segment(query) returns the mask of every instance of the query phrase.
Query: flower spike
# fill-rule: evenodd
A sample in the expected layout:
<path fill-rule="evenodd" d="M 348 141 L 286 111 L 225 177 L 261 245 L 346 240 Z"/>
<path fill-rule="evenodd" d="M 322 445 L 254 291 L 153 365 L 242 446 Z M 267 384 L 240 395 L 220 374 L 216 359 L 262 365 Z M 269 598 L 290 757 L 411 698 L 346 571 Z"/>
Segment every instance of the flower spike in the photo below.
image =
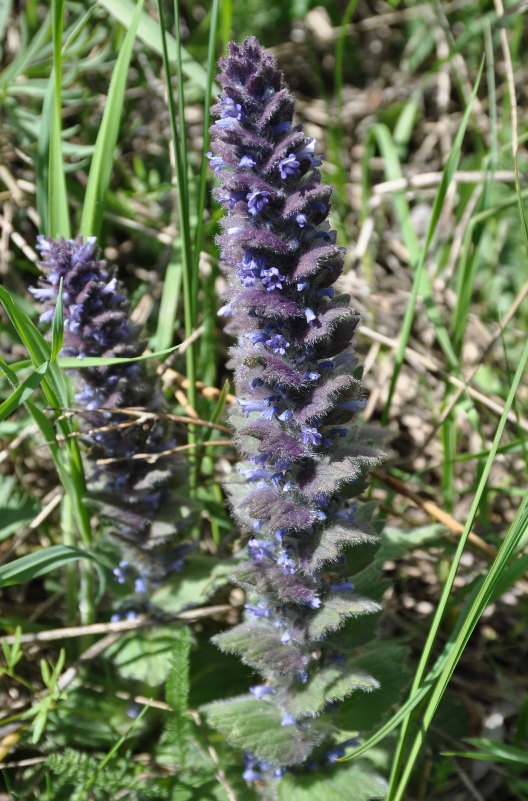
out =
<path fill-rule="evenodd" d="M 146 344 L 140 340 L 138 327 L 130 320 L 130 305 L 113 267 L 100 258 L 95 238 L 56 241 L 40 235 L 37 246 L 43 258 L 39 265 L 44 274 L 30 291 L 44 305 L 41 321 L 49 321 L 53 315 L 61 277 L 63 282 L 64 344 L 60 355 L 79 358 L 81 367 L 74 372 L 78 390 L 75 399 L 83 412 L 85 439 L 90 446 L 90 458 L 95 467 L 89 481 L 90 498 L 98 502 L 103 518 L 110 524 L 109 533 L 119 542 L 126 557 L 113 572 L 119 584 L 139 573 L 134 582 L 136 593 L 146 592 L 148 582 L 156 581 L 168 571 L 182 568 L 181 530 L 185 528 L 173 492 L 176 475 L 183 472 L 182 466 L 170 451 L 173 444 L 171 431 L 163 417 L 165 409 L 163 396 L 149 384 L 141 362 L 82 368 L 84 357 L 131 358 L 141 356 Z M 146 411 L 146 419 L 137 424 L 126 412 L 128 408 Z"/>
<path fill-rule="evenodd" d="M 208 705 L 209 720 L 247 753 L 246 779 L 275 782 L 287 772 L 299 773 L 313 764 L 326 766 L 341 754 L 339 725 L 331 723 L 334 703 L 379 688 L 379 680 L 366 669 L 362 645 L 374 637 L 379 611 L 379 586 L 370 597 L 372 578 L 363 576 L 366 554 L 374 552 L 378 538 L 356 498 L 364 490 L 369 466 L 379 463 L 379 453 L 354 419 L 367 396 L 350 342 L 360 318 L 345 296 L 335 295 L 332 285 L 343 271 L 344 252 L 327 222 L 331 189 L 322 183 L 314 140 L 292 122 L 295 103 L 272 56 L 251 36 L 240 45 L 231 42 L 218 79 L 224 93 L 211 112 L 219 118 L 211 129 L 212 165 L 222 163 L 216 196 L 226 211 L 219 240 L 227 283 L 224 308 L 233 314 L 227 329 L 239 339 L 231 354 L 238 402 L 230 416 L 242 461 L 237 480 L 226 487 L 236 521 L 249 538 L 248 561 L 236 570 L 232 579 L 249 594 L 246 621 L 214 639 L 223 650 L 236 653 L 262 677 L 248 695 Z M 254 736 L 254 716 L 262 716 L 262 736 Z"/>

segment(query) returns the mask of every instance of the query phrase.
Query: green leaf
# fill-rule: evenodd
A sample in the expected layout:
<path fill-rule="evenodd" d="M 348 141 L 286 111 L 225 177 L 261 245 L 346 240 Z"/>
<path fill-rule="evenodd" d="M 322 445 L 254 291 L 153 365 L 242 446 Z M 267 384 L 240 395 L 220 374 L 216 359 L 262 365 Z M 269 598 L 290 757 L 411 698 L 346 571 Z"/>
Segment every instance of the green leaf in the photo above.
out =
<path fill-rule="evenodd" d="M 42 105 L 38 135 L 36 162 L 36 197 L 37 209 L 41 222 L 41 234 L 50 235 L 49 226 L 50 221 L 49 208 L 49 199 L 48 195 L 50 184 L 49 180 L 51 132 L 53 125 L 55 82 L 53 72 L 48 81 Z"/>
<path fill-rule="evenodd" d="M 50 362 L 54 362 L 63 345 L 64 337 L 63 300 L 62 302 L 63 277 L 61 276 L 60 281 L 55 309 L 52 324 L 52 349 Z"/>
<path fill-rule="evenodd" d="M 93 555 L 76 547 L 60 545 L 56 545 L 35 552 L 20 558 L 0 567 L 0 587 L 8 586 L 27 581 L 47 573 L 69 562 L 81 559 L 96 559 Z"/>
<path fill-rule="evenodd" d="M 170 258 L 163 277 L 163 286 L 158 315 L 156 332 L 152 346 L 158 348 L 166 348 L 173 341 L 176 316 L 179 303 L 182 274 L 182 267 L 180 251 L 182 241 L 178 237 L 172 245 Z"/>
<path fill-rule="evenodd" d="M 46 764 L 55 775 L 53 782 L 55 797 L 58 797 L 58 788 L 70 783 L 75 790 L 91 777 L 95 777 L 92 785 L 95 791 L 99 791 L 105 798 L 114 798 L 133 782 L 137 783 L 137 778 L 132 774 L 123 775 L 123 771 L 118 764 L 112 763 L 105 769 L 100 769 L 99 760 L 94 754 L 79 751 L 66 747 L 48 757 Z M 69 794 L 69 801 L 73 801 L 73 797 Z M 86 741 L 82 743 L 86 748 Z"/>
<path fill-rule="evenodd" d="M 63 485 L 72 499 L 76 520 L 84 543 L 89 543 L 91 539 L 90 521 L 86 506 L 83 501 L 85 482 L 81 458 L 77 441 L 73 439 L 67 439 L 65 448 L 61 450 L 57 447 L 55 434 L 50 432 L 50 423 L 45 421 L 45 415 L 28 400 L 26 406 L 39 425 L 47 442 L 55 443 L 50 448 L 57 469 L 60 474 Z M 6 290 L 0 285 L 0 302 L 4 307 L 18 335 L 25 346 L 35 368 L 51 358 L 50 346 L 28 316 L 14 301 Z M 69 407 L 69 396 L 64 376 L 56 363 L 51 364 L 47 373 L 42 379 L 42 389 L 50 405 L 54 408 Z M 72 432 L 71 424 L 66 418 L 58 422 L 61 433 L 67 438 Z"/>
<path fill-rule="evenodd" d="M 0 404 L 0 421 L 3 420 L 17 408 L 27 400 L 40 385 L 49 367 L 49 362 L 47 361 L 41 365 L 25 379 L 5 401 Z"/>
<path fill-rule="evenodd" d="M 451 752 L 444 754 L 447 756 L 454 756 L 487 761 L 500 762 L 508 764 L 528 765 L 528 753 L 523 749 L 508 745 L 486 738 L 467 738 L 466 741 L 478 748 L 482 749 L 482 753 L 476 752 Z"/>
<path fill-rule="evenodd" d="M 30 355 L 34 365 L 37 366 L 50 359 L 51 355 L 51 351 L 49 345 L 25 312 L 19 307 L 4 288 L 0 285 L 0 301 L 3 305 L 16 331 Z"/>
<path fill-rule="evenodd" d="M 321 739 L 321 734 L 302 730 L 298 727 L 281 726 L 282 714 L 275 706 L 248 695 L 242 695 L 226 701 L 214 702 L 203 708 L 211 726 L 225 733 L 230 743 L 253 753 L 259 760 L 267 762 L 274 766 L 297 764 L 305 760 Z"/>
<path fill-rule="evenodd" d="M 280 639 L 282 631 L 273 625 L 262 622 L 260 623 L 243 623 L 227 631 L 213 637 L 213 642 L 226 652 L 239 654 L 244 663 L 264 673 L 270 671 L 275 673 L 292 675 L 306 667 L 310 660 L 309 654 L 302 652 L 296 643 L 283 644 Z"/>
<path fill-rule="evenodd" d="M 19 384 L 16 374 L 13 370 L 4 360 L 0 355 L 0 368 L 4 373 L 11 384 L 14 388 L 17 388 Z M 28 366 L 27 362 L 25 366 Z M 29 361 L 29 366 L 31 363 Z"/>
<path fill-rule="evenodd" d="M 367 594 L 371 597 L 379 583 L 379 579 L 383 566 L 386 561 L 400 557 L 417 547 L 426 545 L 430 546 L 433 542 L 440 541 L 445 529 L 441 524 L 430 524 L 411 531 L 404 531 L 388 526 L 384 527 L 379 547 L 370 562 L 358 573 L 354 575 L 353 579 L 357 591 Z"/>
<path fill-rule="evenodd" d="M 42 52 L 46 47 L 46 43 L 48 38 L 51 25 L 51 8 L 45 17 L 41 22 L 34 37 L 26 47 L 19 48 L 17 53 L 9 65 L 0 75 L 0 87 L 2 91 L 15 84 L 17 77 L 23 74 L 35 59 L 40 59 Z"/>
<path fill-rule="evenodd" d="M 297 775 L 287 774 L 278 785 L 278 801 L 344 801 L 348 799 L 355 801 L 368 801 L 385 798 L 387 787 L 386 783 L 381 777 L 371 774 L 363 763 L 355 763 L 351 765 L 335 765 L 328 771 L 323 773 L 318 770 L 315 775 Z"/>
<path fill-rule="evenodd" d="M 26 406 L 31 415 L 38 426 L 43 437 L 50 450 L 54 456 L 59 456 L 59 446 L 56 436 L 56 432 L 51 422 L 41 409 L 30 401 L 26 401 Z"/>
<path fill-rule="evenodd" d="M 318 714 L 329 704 L 333 701 L 341 701 L 347 696 L 356 691 L 370 692 L 379 688 L 379 681 L 369 674 L 368 658 L 350 658 L 343 662 L 325 665 L 318 668 L 305 684 L 300 685 L 294 694 L 285 699 L 284 709 L 296 718 L 308 715 L 312 716 Z"/>
<path fill-rule="evenodd" d="M 40 709 L 35 718 L 33 727 L 32 738 L 32 743 L 37 744 L 41 737 L 45 727 L 47 720 L 49 708 L 48 706 L 45 706 Z"/>
<path fill-rule="evenodd" d="M 104 111 L 95 146 L 84 200 L 80 231 L 81 235 L 85 238 L 99 235 L 105 200 L 110 181 L 114 158 L 114 154 L 122 112 L 128 70 L 144 0 L 138 0 L 129 21 L 128 30 L 113 72 Z"/>
<path fill-rule="evenodd" d="M 233 568 L 233 562 L 225 559 L 225 564 L 214 557 L 191 555 L 186 559 L 184 572 L 180 575 L 169 577 L 162 587 L 154 592 L 152 599 L 153 604 L 166 612 L 179 613 L 183 608 L 203 604 L 207 601 L 208 597 L 214 593 L 220 585 L 225 583 Z"/>
<path fill-rule="evenodd" d="M 50 687 L 51 676 L 49 667 L 45 659 L 41 659 L 40 661 L 41 673 L 43 681 L 46 687 Z"/>
<path fill-rule="evenodd" d="M 180 222 L 184 327 L 186 339 L 191 338 L 196 322 L 197 274 L 193 276 L 190 229 L 191 225 L 191 215 L 189 206 L 187 148 L 184 115 L 184 86 L 182 68 L 182 54 L 178 3 L 174 3 L 175 26 L 176 30 L 175 51 L 176 55 L 178 104 L 180 120 L 180 134 L 178 129 L 168 50 L 168 37 L 164 20 L 163 3 L 157 0 L 157 7 L 161 40 L 161 47 L 167 92 L 177 192 L 177 212 Z M 197 408 L 196 379 L 196 351 L 194 343 L 190 343 L 185 353 L 188 403 L 193 408 Z M 198 460 L 195 453 L 191 452 L 188 457 L 189 461 L 189 486 L 193 488 L 197 481 Z M 187 439 L 190 446 L 197 442 L 197 432 L 193 425 L 187 427 Z M 196 494 L 192 488 L 191 497 Z"/>
<path fill-rule="evenodd" d="M 178 349 L 182 345 L 180 344 L 170 348 L 151 353 L 140 355 L 142 356 L 128 358 L 122 357 L 111 358 L 97 357 L 84 357 L 80 359 L 76 357 L 60 357 L 56 360 L 58 365 L 63 369 L 82 369 L 88 367 L 106 366 L 110 365 L 131 363 L 140 361 L 144 361 L 166 355 Z"/>
<path fill-rule="evenodd" d="M 398 702 L 403 691 L 411 678 L 410 668 L 406 664 L 407 649 L 403 646 L 395 644 L 389 641 L 377 640 L 367 646 L 362 657 L 363 665 L 378 681 L 380 685 L 376 692 L 364 693 L 355 693 L 344 701 L 332 719 L 333 725 L 343 731 L 351 733 L 361 731 L 364 735 L 380 725 L 382 721 L 390 716 L 391 710 Z"/>
<path fill-rule="evenodd" d="M 367 521 L 357 519 L 352 527 L 337 523 L 327 526 L 322 532 L 318 543 L 306 564 L 306 569 L 311 572 L 325 563 L 337 560 L 344 549 L 348 547 L 366 543 L 375 544 L 380 540 Z"/>
<path fill-rule="evenodd" d="M 218 398 L 214 409 L 212 413 L 209 418 L 209 422 L 213 423 L 217 423 L 221 416 L 222 415 L 230 388 L 230 384 L 228 380 L 226 380 L 223 386 Z M 206 437 L 209 438 L 212 434 L 212 430 L 208 431 Z"/>
<path fill-rule="evenodd" d="M 212 0 L 211 4 L 206 79 L 206 87 L 204 97 L 203 150 L 204 154 L 209 148 L 210 107 L 211 105 L 213 78 L 216 60 L 216 43 L 218 14 L 220 4 L 219 0 Z M 206 186 L 208 167 L 206 159 L 202 159 L 198 181 L 197 204 L 197 221 L 195 233 L 193 253 L 194 257 L 193 274 L 198 277 L 198 262 L 202 249 L 203 227 L 206 217 L 204 213 L 206 198 Z M 226 6 L 223 2 L 223 11 Z"/>
<path fill-rule="evenodd" d="M 11 13 L 12 9 L 12 0 L 5 0 L 0 6 L 0 42 L 3 42 L 4 38 L 5 29 Z M 2 45 L 0 45 L 0 56 L 2 53 Z"/>
<path fill-rule="evenodd" d="M 152 626 L 151 628 L 134 631 L 125 635 L 107 649 L 106 653 L 115 663 L 123 677 L 143 681 L 152 686 L 158 685 L 165 681 L 170 670 L 171 656 L 174 646 L 174 627 L 166 626 Z"/>
<path fill-rule="evenodd" d="M 328 597 L 310 621 L 307 628 L 307 636 L 311 639 L 318 639 L 323 637 L 327 632 L 336 630 L 342 627 L 347 619 L 351 617 L 355 618 L 365 614 L 373 614 L 381 611 L 381 605 L 367 598 L 364 598 L 348 592 L 334 594 Z"/>

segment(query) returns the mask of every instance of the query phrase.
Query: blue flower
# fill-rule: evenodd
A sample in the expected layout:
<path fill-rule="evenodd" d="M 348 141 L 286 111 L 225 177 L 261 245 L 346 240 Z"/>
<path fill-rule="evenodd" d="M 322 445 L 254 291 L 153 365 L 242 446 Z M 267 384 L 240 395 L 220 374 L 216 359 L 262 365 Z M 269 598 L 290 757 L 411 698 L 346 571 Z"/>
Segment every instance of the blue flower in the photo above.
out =
<path fill-rule="evenodd" d="M 302 441 L 307 445 L 319 445 L 322 439 L 322 435 L 317 428 L 311 427 L 313 428 L 306 428 L 302 431 L 301 436 Z"/>
<path fill-rule="evenodd" d="M 243 117 L 242 112 L 242 108 L 240 104 L 235 102 L 232 98 L 226 97 L 220 102 L 221 112 L 221 118 L 233 118 L 237 120 L 242 120 Z"/>
<path fill-rule="evenodd" d="M 283 180 L 291 176 L 295 176 L 299 174 L 300 170 L 300 162 L 292 152 L 288 156 L 279 161 L 277 168 L 279 169 L 280 175 Z"/>
<path fill-rule="evenodd" d="M 274 688 L 270 686 L 264 685 L 257 685 L 249 688 L 249 691 L 259 700 L 265 696 L 270 695 L 274 693 Z"/>
<path fill-rule="evenodd" d="M 265 558 L 274 559 L 274 543 L 269 541 L 260 541 L 254 538 L 248 542 L 248 552 L 257 561 L 261 561 Z"/>
<path fill-rule="evenodd" d="M 267 291 L 272 291 L 276 289 L 282 289 L 282 284 L 281 282 L 285 280 L 285 276 L 281 274 L 277 268 L 273 267 L 267 269 L 261 270 L 261 283 L 267 287 Z"/>
<path fill-rule="evenodd" d="M 272 349 L 274 353 L 278 353 L 282 355 L 286 354 L 286 348 L 290 348 L 290 343 L 288 343 L 283 335 L 279 334 L 273 334 L 270 338 L 265 340 L 265 344 Z"/>
<path fill-rule="evenodd" d="M 264 206 L 269 202 L 268 198 L 269 192 L 257 189 L 247 193 L 246 197 L 249 211 L 251 215 L 256 215 L 261 212 Z"/>

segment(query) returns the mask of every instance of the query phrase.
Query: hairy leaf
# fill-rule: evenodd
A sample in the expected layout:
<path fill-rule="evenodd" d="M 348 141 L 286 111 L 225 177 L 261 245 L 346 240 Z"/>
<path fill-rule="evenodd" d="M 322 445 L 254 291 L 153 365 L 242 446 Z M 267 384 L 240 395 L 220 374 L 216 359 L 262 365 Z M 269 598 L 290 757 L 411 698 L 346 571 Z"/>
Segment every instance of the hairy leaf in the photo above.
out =
<path fill-rule="evenodd" d="M 247 562 L 237 569 L 232 576 L 233 580 L 241 586 L 260 595 L 271 596 L 278 600 L 309 604 L 316 596 L 315 588 L 309 586 L 303 576 L 293 575 L 285 575 L 283 569 L 272 564 L 268 565 L 263 563 Z"/>
<path fill-rule="evenodd" d="M 337 700 L 342 701 L 345 697 L 358 690 L 369 692 L 376 690 L 379 686 L 377 679 L 365 672 L 363 663 L 359 663 L 359 670 L 355 658 L 339 661 L 336 654 L 336 661 L 332 664 L 324 665 L 311 675 L 306 683 L 299 686 L 295 694 L 287 698 L 284 703 L 285 709 L 296 718 L 307 716 L 315 717 L 330 703 Z"/>
<path fill-rule="evenodd" d="M 297 646 L 291 643 L 283 644 L 281 640 L 281 631 L 263 622 L 247 622 L 239 625 L 228 631 L 213 637 L 213 641 L 225 651 L 239 654 L 244 663 L 260 671 L 291 675 L 305 668 L 310 660 L 310 655 L 304 652 Z"/>
<path fill-rule="evenodd" d="M 337 561 L 343 550 L 348 547 L 366 543 L 373 544 L 378 543 L 378 538 L 371 526 L 365 521 L 356 518 L 350 524 L 342 523 L 333 523 L 322 529 L 313 543 L 304 547 L 301 553 L 301 565 L 306 572 L 311 573 L 326 563 Z"/>
<path fill-rule="evenodd" d="M 364 763 L 352 763 L 336 766 L 331 770 L 322 773 L 318 771 L 316 774 L 298 775 L 287 774 L 280 782 L 278 788 L 278 801 L 344 801 L 348 799 L 355 801 L 372 801 L 385 798 L 387 789 L 386 782 L 378 776 L 372 774 Z"/>
<path fill-rule="evenodd" d="M 347 618 L 379 612 L 382 607 L 377 603 L 367 598 L 363 598 L 350 592 L 331 594 L 322 606 L 311 619 L 307 626 L 309 636 L 319 640 L 329 631 L 335 631 L 343 626 Z"/>
<path fill-rule="evenodd" d="M 253 753 L 260 760 L 267 762 L 272 766 L 293 765 L 303 762 L 312 750 L 321 740 L 321 735 L 310 730 L 303 731 L 297 727 L 281 726 L 282 715 L 276 707 L 262 700 L 257 700 L 251 696 L 243 695 L 229 700 L 216 702 L 208 705 L 204 708 L 210 725 L 226 734 L 230 743 Z"/>

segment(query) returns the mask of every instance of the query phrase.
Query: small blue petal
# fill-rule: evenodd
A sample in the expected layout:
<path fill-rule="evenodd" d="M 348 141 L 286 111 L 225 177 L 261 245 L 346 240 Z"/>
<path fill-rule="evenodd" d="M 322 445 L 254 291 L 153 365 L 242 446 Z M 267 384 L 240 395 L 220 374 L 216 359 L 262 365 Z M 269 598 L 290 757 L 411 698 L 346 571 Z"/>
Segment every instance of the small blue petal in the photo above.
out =
<path fill-rule="evenodd" d="M 274 688 L 266 685 L 255 685 L 257 686 L 250 687 L 249 690 L 257 699 L 260 699 L 266 695 L 274 693 Z"/>
<path fill-rule="evenodd" d="M 256 166 L 256 164 L 255 160 L 248 155 L 245 155 L 240 159 L 239 163 L 239 167 L 246 167 L 251 168 L 255 166 Z"/>

